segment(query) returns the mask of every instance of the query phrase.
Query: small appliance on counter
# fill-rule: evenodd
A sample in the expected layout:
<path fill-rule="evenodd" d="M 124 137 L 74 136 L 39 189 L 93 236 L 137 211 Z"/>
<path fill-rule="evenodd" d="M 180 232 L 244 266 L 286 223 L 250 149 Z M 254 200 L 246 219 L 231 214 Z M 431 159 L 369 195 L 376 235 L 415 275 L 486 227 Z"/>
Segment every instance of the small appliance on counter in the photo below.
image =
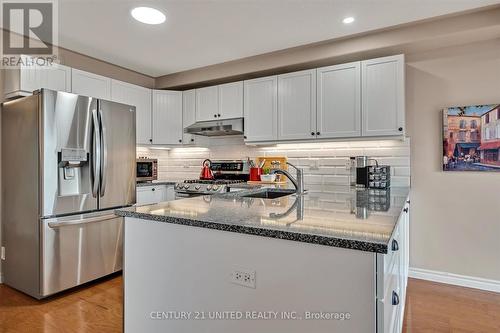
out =
<path fill-rule="evenodd" d="M 225 160 L 215 161 L 205 160 L 203 163 L 203 168 L 200 175 L 200 179 L 190 179 L 180 182 L 175 185 L 175 191 L 177 199 L 197 196 L 228 192 L 230 185 L 239 184 L 245 184 L 249 179 L 249 167 L 247 161 L 239 160 Z"/>
<path fill-rule="evenodd" d="M 211 180 L 215 178 L 211 169 L 211 162 L 209 159 L 205 159 L 202 164 L 202 169 L 200 175 L 200 180 Z"/>
<path fill-rule="evenodd" d="M 158 163 L 157 159 L 152 159 L 145 157 L 139 157 L 136 161 L 136 178 L 137 182 L 151 182 L 157 180 L 158 170 Z"/>
<path fill-rule="evenodd" d="M 355 175 L 356 180 L 355 185 L 358 187 L 376 189 L 385 189 L 390 187 L 390 166 L 383 165 L 379 165 L 377 160 L 369 158 L 366 156 L 358 156 L 354 158 L 351 156 L 351 167 L 355 167 L 356 172 Z M 370 161 L 374 161 L 376 165 L 370 165 Z M 351 177 L 355 177 L 353 173 L 351 173 Z M 354 184 L 354 180 L 351 180 L 351 184 Z"/>

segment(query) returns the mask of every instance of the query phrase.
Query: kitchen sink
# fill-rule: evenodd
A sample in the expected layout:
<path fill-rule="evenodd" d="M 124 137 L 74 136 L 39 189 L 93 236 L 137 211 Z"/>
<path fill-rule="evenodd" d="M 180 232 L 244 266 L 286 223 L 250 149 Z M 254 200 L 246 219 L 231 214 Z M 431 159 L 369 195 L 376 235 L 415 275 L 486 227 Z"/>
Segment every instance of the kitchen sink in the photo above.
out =
<path fill-rule="evenodd" d="M 243 195 L 241 196 L 244 197 L 260 198 L 269 199 L 273 199 L 293 194 L 295 193 L 295 190 L 277 191 L 269 190 L 265 190 L 267 191 L 263 191 L 255 193 Z"/>

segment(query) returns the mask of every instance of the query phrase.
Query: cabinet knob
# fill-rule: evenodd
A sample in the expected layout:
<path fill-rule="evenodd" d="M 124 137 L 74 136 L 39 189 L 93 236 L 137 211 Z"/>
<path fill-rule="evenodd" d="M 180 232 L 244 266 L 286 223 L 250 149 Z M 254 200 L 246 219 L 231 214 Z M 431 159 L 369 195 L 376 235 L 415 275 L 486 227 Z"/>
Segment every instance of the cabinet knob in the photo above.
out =
<path fill-rule="evenodd" d="M 244 136 L 244 139 L 247 139 L 247 136 Z"/>
<path fill-rule="evenodd" d="M 406 213 L 408 213 L 408 208 L 404 208 L 403 211 Z"/>
<path fill-rule="evenodd" d="M 190 138 L 192 139 L 189 141 L 194 142 L 194 138 Z"/>
<path fill-rule="evenodd" d="M 182 139 L 179 139 L 179 142 L 182 143 Z"/>
<path fill-rule="evenodd" d="M 150 140 L 148 141 L 152 143 L 154 141 L 152 139 L 148 139 Z"/>
<path fill-rule="evenodd" d="M 317 134 L 315 135 L 318 135 L 319 137 L 320 133 L 319 131 L 315 133 Z"/>
<path fill-rule="evenodd" d="M 214 114 L 214 118 L 217 118 L 217 114 Z"/>
<path fill-rule="evenodd" d="M 410 200 L 407 200 L 406 203 L 409 204 L 410 204 Z"/>
<path fill-rule="evenodd" d="M 155 188 L 153 186 L 152 191 L 155 191 Z"/>
<path fill-rule="evenodd" d="M 218 117 L 221 117 L 221 114 L 217 114 Z"/>
<path fill-rule="evenodd" d="M 398 251 L 399 249 L 399 245 L 397 241 L 397 240 L 394 239 L 392 242 L 392 246 L 391 247 L 392 251 Z"/>
<path fill-rule="evenodd" d="M 402 132 L 403 131 L 403 127 L 400 127 L 399 126 L 398 131 Z"/>
<path fill-rule="evenodd" d="M 315 132 L 311 132 L 311 135 L 314 136 L 315 134 Z"/>
<path fill-rule="evenodd" d="M 400 299 L 399 301 L 399 296 L 394 290 L 392 293 L 392 305 L 399 305 Z"/>

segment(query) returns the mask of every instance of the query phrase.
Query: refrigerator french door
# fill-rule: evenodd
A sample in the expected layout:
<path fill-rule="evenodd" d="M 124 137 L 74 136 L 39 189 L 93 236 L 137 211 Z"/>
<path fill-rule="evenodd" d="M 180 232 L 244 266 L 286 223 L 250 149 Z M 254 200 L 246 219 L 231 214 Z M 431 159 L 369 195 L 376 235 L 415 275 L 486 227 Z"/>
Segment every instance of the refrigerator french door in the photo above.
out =
<path fill-rule="evenodd" d="M 3 195 L 3 224 L 2 243 L 7 253 L 3 262 L 5 283 L 37 298 L 41 298 L 120 270 L 122 266 L 122 237 L 123 219 L 112 214 L 114 208 L 135 204 L 135 107 L 79 95 L 42 89 L 32 96 L 4 103 L 2 125 L 2 163 L 3 193 L 10 191 L 9 195 Z"/>

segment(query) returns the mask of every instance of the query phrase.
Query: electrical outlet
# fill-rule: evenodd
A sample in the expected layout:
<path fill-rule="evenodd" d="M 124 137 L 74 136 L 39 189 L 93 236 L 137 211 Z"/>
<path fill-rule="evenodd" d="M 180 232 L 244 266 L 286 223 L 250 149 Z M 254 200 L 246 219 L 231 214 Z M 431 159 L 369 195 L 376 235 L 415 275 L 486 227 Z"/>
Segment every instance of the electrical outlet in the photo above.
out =
<path fill-rule="evenodd" d="M 5 248 L 3 245 L 1 248 L 0 254 L 0 258 L 1 260 L 5 260 Z"/>
<path fill-rule="evenodd" d="M 319 161 L 317 160 L 312 160 L 310 163 L 310 170 L 319 170 Z"/>
<path fill-rule="evenodd" d="M 246 287 L 251 288 L 256 288 L 256 277 L 255 279 L 256 272 L 253 270 L 248 269 L 244 268 L 235 268 L 231 274 L 231 283 L 232 283 Z"/>

